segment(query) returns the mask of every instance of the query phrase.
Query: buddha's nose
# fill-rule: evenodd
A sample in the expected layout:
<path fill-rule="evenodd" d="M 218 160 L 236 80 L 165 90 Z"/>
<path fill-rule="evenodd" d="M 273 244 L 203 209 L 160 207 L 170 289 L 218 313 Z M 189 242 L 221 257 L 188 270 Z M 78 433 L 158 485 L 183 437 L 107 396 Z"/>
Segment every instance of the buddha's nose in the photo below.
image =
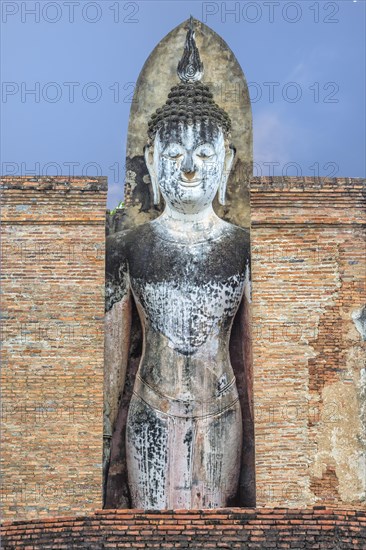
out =
<path fill-rule="evenodd" d="M 191 180 L 194 178 L 196 169 L 192 156 L 193 155 L 187 154 L 184 158 L 181 166 L 181 170 L 184 174 L 184 175 L 187 180 Z"/>

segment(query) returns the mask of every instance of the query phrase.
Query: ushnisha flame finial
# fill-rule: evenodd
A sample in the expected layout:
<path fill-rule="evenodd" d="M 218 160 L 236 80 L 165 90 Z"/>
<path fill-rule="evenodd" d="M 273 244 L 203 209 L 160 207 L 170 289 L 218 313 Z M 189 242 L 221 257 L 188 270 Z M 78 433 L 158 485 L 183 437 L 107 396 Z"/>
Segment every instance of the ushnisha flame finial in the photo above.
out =
<path fill-rule="evenodd" d="M 192 15 L 190 17 L 188 30 L 185 43 L 184 50 L 182 57 L 178 64 L 177 73 L 181 81 L 186 83 L 199 81 L 202 79 L 204 71 L 197 46 L 195 40 L 194 21 Z"/>
<path fill-rule="evenodd" d="M 194 38 L 193 19 L 191 15 L 183 55 L 178 65 L 177 72 L 181 81 L 170 89 L 166 103 L 162 107 L 157 109 L 148 122 L 148 137 L 153 141 L 157 132 L 164 125 L 176 126 L 180 123 L 189 124 L 193 124 L 198 121 L 211 124 L 215 124 L 221 127 L 225 136 L 229 136 L 231 125 L 230 119 L 227 113 L 214 102 L 212 94 L 208 86 L 199 81 L 203 75 L 203 67 Z"/>

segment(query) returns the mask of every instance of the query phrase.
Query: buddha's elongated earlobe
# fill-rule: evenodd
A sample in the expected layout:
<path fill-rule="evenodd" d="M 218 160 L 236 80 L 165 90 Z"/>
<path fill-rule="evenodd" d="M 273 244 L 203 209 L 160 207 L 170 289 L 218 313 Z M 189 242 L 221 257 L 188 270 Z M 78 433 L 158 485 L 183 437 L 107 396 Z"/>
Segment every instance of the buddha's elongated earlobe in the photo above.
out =
<path fill-rule="evenodd" d="M 153 192 L 153 199 L 154 205 L 159 205 L 160 201 L 160 192 L 158 184 L 158 180 L 155 168 L 154 157 L 154 150 L 153 146 L 146 145 L 144 149 L 144 153 L 146 165 L 148 169 L 151 181 Z"/>
<path fill-rule="evenodd" d="M 226 191 L 228 178 L 231 170 L 235 154 L 235 148 L 232 146 L 225 146 L 225 157 L 223 170 L 221 179 L 218 191 L 218 200 L 221 205 L 226 205 Z"/>

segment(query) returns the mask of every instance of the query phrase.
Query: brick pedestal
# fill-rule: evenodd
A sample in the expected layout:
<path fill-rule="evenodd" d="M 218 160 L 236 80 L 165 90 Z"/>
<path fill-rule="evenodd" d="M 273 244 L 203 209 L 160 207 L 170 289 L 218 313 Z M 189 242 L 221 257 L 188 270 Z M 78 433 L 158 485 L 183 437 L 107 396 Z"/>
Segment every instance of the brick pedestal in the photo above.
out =
<path fill-rule="evenodd" d="M 64 549 L 79 549 L 98 550 L 123 548 L 132 550 L 173 549 L 183 548 L 195 550 L 213 548 L 217 550 L 237 548 L 241 550 L 264 549 L 330 549 L 334 550 L 349 549 L 360 550 L 366 547 L 366 511 L 338 509 L 319 509 L 287 510 L 282 508 L 274 509 L 234 509 L 152 512 L 145 512 L 141 510 L 118 510 L 98 511 L 86 517 L 51 518 L 47 520 L 7 523 L 2 528 L 2 543 L 5 550 L 25 549 L 29 550 Z"/>

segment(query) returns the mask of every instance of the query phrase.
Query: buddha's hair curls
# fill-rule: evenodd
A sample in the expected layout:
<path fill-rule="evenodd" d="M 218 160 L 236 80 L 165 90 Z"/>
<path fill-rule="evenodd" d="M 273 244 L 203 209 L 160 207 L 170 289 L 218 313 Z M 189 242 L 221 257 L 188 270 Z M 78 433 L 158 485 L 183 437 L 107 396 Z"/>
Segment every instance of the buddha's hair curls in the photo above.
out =
<path fill-rule="evenodd" d="M 168 98 L 165 105 L 157 110 L 152 116 L 148 124 L 148 137 L 153 140 L 158 130 L 163 126 L 171 123 L 176 124 L 180 122 L 187 124 L 193 124 L 207 120 L 218 125 L 223 131 L 224 135 L 228 136 L 231 129 L 231 122 L 228 114 L 213 101 L 213 96 L 208 87 L 199 82 L 192 82 L 188 83 L 182 83 L 173 87 L 168 95 Z"/>

